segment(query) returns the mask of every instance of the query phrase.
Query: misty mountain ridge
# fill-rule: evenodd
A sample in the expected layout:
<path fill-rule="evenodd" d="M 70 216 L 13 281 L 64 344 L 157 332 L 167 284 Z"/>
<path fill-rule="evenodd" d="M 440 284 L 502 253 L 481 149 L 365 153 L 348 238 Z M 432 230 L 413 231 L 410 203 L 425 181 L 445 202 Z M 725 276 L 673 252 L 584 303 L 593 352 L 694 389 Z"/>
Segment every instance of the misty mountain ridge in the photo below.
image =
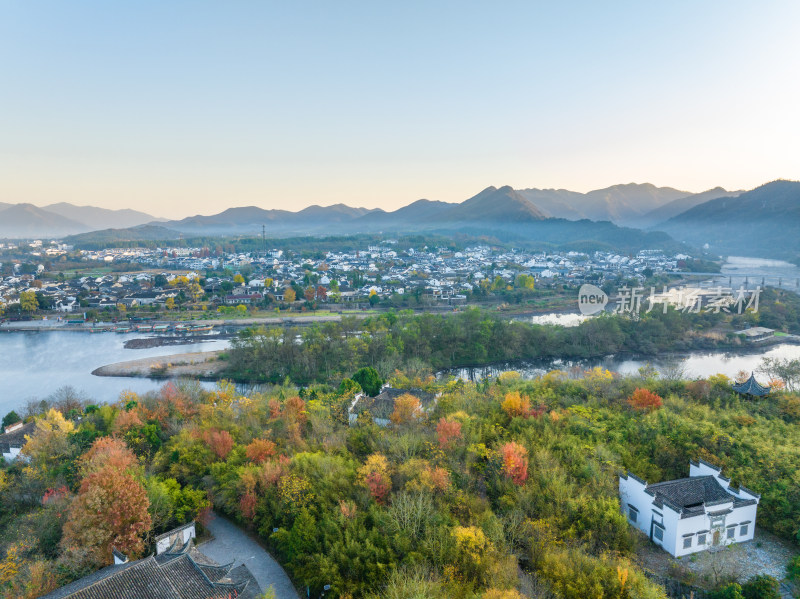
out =
<path fill-rule="evenodd" d="M 130 209 L 113 210 L 88 206 L 78 206 L 66 203 L 57 203 L 42 208 L 26 203 L 16 204 L 0 203 L 0 237 L 19 238 L 46 237 L 56 238 L 106 228 L 127 228 L 151 222 L 157 219 L 148 214 Z"/>
<path fill-rule="evenodd" d="M 779 258 L 796 261 L 800 255 L 800 237 L 796 234 L 800 227 L 800 181 L 777 180 L 733 197 L 722 197 L 707 201 L 671 218 L 655 227 L 670 234 L 677 239 L 698 246 L 708 244 L 710 251 L 721 254 L 732 254 Z"/>

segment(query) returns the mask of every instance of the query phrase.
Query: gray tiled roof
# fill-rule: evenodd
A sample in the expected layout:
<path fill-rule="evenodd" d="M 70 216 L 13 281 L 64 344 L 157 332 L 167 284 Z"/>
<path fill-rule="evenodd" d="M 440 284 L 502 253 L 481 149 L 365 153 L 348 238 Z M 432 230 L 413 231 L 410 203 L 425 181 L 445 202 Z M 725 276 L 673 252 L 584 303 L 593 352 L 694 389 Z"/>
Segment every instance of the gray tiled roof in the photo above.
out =
<path fill-rule="evenodd" d="M 123 564 L 110 566 L 45 595 L 41 599 L 226 599 L 230 596 L 242 597 L 249 580 L 245 574 L 237 570 L 235 578 L 230 576 L 232 564 L 221 566 L 206 563 L 198 564 L 192 556 L 195 551 L 191 541 L 177 553 L 166 553 Z"/>
<path fill-rule="evenodd" d="M 682 508 L 700 504 L 727 500 L 731 501 L 735 498 L 725 490 L 714 477 L 709 475 L 672 480 L 648 485 L 647 492 L 654 494 L 656 498 Z"/>
<path fill-rule="evenodd" d="M 25 442 L 25 436 L 33 434 L 35 427 L 35 422 L 31 421 L 13 432 L 0 434 L 0 453 L 9 453 L 11 448 L 20 448 L 24 446 Z"/>
<path fill-rule="evenodd" d="M 421 407 L 426 410 L 431 406 L 436 396 L 432 394 L 416 388 L 404 389 L 398 389 L 386 387 L 374 398 L 366 397 L 362 398 L 354 408 L 354 413 L 360 413 L 368 411 L 373 418 L 389 419 L 394 410 L 396 399 L 405 394 L 410 394 L 420 400 Z"/>

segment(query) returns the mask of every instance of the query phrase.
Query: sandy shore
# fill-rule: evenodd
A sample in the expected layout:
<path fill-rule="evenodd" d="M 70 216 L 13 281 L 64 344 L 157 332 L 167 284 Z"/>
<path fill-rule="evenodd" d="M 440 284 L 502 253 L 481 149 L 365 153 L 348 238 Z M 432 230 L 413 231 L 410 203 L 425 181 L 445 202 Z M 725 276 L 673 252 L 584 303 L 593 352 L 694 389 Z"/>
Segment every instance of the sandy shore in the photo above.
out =
<path fill-rule="evenodd" d="M 203 378 L 216 378 L 226 365 L 224 361 L 218 360 L 218 356 L 225 350 L 217 350 L 213 351 L 185 353 L 126 361 L 102 366 L 91 373 L 96 376 L 123 377 L 150 377 L 165 378 L 180 377 Z"/>

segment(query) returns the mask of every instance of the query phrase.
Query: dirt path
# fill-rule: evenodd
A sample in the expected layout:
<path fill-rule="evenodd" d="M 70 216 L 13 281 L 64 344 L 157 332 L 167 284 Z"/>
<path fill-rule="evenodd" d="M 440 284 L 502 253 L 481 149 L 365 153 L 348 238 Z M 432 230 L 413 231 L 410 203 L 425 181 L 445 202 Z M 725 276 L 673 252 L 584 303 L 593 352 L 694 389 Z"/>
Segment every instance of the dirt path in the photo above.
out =
<path fill-rule="evenodd" d="M 219 354 L 225 350 L 216 350 L 205 352 L 195 352 L 145 358 L 106 365 L 96 369 L 91 374 L 98 376 L 147 377 L 154 376 L 166 378 L 175 377 L 214 378 L 225 368 L 225 362 L 218 359 Z"/>

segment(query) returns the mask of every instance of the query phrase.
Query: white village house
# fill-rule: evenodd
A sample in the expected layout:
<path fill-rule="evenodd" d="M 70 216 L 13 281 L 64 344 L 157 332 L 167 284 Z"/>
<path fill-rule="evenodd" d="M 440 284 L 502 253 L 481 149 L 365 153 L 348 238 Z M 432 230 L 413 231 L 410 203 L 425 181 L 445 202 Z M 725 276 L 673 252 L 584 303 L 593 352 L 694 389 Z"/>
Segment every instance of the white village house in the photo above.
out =
<path fill-rule="evenodd" d="M 747 541 L 753 539 L 759 495 L 743 487 L 737 489 L 730 486 L 730 480 L 722 475 L 720 469 L 704 461 L 690 462 L 689 478 L 650 484 L 630 473 L 620 476 L 619 487 L 621 506 L 631 524 L 646 534 L 651 540 L 673 556 L 678 557 L 705 550 L 713 546 Z"/>

